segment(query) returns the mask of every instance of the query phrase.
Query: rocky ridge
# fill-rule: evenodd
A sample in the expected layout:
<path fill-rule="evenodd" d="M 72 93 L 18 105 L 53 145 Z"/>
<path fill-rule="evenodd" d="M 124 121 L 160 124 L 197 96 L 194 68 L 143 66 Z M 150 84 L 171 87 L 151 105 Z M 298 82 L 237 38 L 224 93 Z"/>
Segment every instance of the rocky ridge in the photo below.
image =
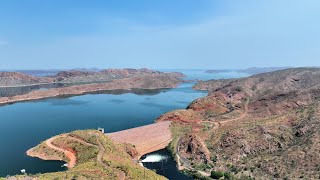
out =
<path fill-rule="evenodd" d="M 81 84 L 91 83 L 108 82 L 117 79 L 142 76 L 149 75 L 161 75 L 174 76 L 180 78 L 184 76 L 183 74 L 179 73 L 166 73 L 158 71 L 150 70 L 145 68 L 139 69 L 132 69 L 128 68 L 126 69 L 107 69 L 99 71 L 82 71 L 78 70 L 64 71 L 59 72 L 55 75 L 43 77 L 37 77 L 17 72 L 0 72 L 0 87 L 9 87 L 24 86 L 28 86 L 40 84 L 65 83 L 72 83 L 76 84 L 83 83 Z"/>
<path fill-rule="evenodd" d="M 160 116 L 157 121 L 175 121 L 192 127 L 192 131 L 180 137 L 183 141 L 177 144 L 180 148 L 178 154 L 189 158 L 194 169 L 208 172 L 212 171 L 216 172 L 220 171 L 235 178 L 278 179 L 295 179 L 299 178 L 316 179 L 320 177 L 320 153 L 319 149 L 320 139 L 320 106 L 319 102 L 320 96 L 320 68 L 294 68 L 256 75 L 246 78 L 222 80 L 213 80 L 199 83 L 193 88 L 210 91 L 208 96 L 193 101 L 186 110 L 177 110 Z M 209 152 L 210 160 L 203 155 L 207 148 Z M 194 138 L 189 137 L 197 137 L 197 144 Z M 191 145 L 193 149 L 189 150 Z"/>
<path fill-rule="evenodd" d="M 4 87 L 19 86 L 31 85 L 40 84 L 52 83 L 52 79 L 48 78 L 43 78 L 35 77 L 21 73 L 17 72 L 0 72 L 0 87 Z"/>
<path fill-rule="evenodd" d="M 20 85 L 23 86 L 27 84 L 32 85 L 36 83 L 52 83 L 63 84 L 65 83 L 69 86 L 65 86 L 54 88 L 38 89 L 32 89 L 25 91 L 26 93 L 18 94 L 11 96 L 4 96 L 0 97 L 0 104 L 5 104 L 23 101 L 34 100 L 52 97 L 62 96 L 79 95 L 87 93 L 94 93 L 109 90 L 120 90 L 143 89 L 154 89 L 175 88 L 182 80 L 183 74 L 179 73 L 166 73 L 144 69 L 135 70 L 137 69 L 124 69 L 122 70 L 109 70 L 98 72 L 85 72 L 77 71 L 61 72 L 54 76 L 41 78 L 17 73 L 9 73 L 12 76 L 7 75 L 8 73 L 4 73 L 3 77 L 12 77 L 13 74 L 18 74 L 13 77 L 15 78 L 6 79 L 2 78 L 0 81 L 5 82 L 10 81 L 10 84 Z M 4 92 L 0 94 L 6 94 L 10 95 L 10 93 L 6 93 L 7 89 L 3 88 Z"/>

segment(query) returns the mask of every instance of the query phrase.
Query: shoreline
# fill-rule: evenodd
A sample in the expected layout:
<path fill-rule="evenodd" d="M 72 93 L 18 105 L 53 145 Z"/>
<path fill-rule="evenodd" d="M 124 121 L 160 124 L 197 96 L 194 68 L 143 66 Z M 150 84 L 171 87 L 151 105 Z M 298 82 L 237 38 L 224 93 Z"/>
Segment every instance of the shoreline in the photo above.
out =
<path fill-rule="evenodd" d="M 0 86 L 0 88 L 12 88 L 25 87 L 29 87 L 43 85 L 49 85 L 60 84 L 58 83 L 35 83 L 37 84 L 33 84 L 21 85 L 7 86 Z M 62 84 L 66 84 L 64 83 L 59 83 Z"/>
<path fill-rule="evenodd" d="M 175 88 L 176 87 L 171 87 L 169 88 L 148 88 L 150 89 L 142 88 L 138 88 L 130 89 L 132 88 L 124 89 L 114 89 L 96 90 L 90 91 L 78 93 L 70 94 L 61 94 L 49 96 L 43 97 L 30 98 L 22 99 L 17 99 L 13 101 L 4 101 L 6 102 L 1 101 L 1 98 L 9 98 L 7 97 L 0 97 L 0 107 L 3 106 L 18 103 L 28 102 L 32 102 L 42 100 L 53 98 L 62 98 L 66 97 L 66 98 L 70 97 L 86 95 L 93 94 L 109 94 L 108 91 L 127 91 L 124 93 L 132 93 L 136 90 L 160 90 L 158 91 L 162 90 Z M 18 95 L 16 96 L 20 96 L 22 95 Z M 37 89 L 36 91 L 38 91 Z"/>
<path fill-rule="evenodd" d="M 122 79 L 118 79 L 110 82 L 102 83 L 83 84 L 59 88 L 53 88 L 45 90 L 36 90 L 25 94 L 8 97 L 0 97 L 0 106 L 3 105 L 14 104 L 12 103 L 31 101 L 38 100 L 63 96 L 74 96 L 95 93 L 103 91 L 116 90 L 125 90 L 132 91 L 133 89 L 150 90 L 157 90 L 175 88 L 183 81 L 178 78 L 172 78 L 169 82 L 165 80 L 160 80 L 159 84 L 154 84 L 148 85 L 146 79 L 142 78 L 126 78 Z M 155 80 L 159 77 L 155 76 L 150 80 Z"/>
<path fill-rule="evenodd" d="M 132 160 L 137 164 L 144 168 L 146 168 L 140 160 L 142 156 L 159 150 L 165 149 L 172 140 L 172 135 L 170 129 L 171 121 L 165 121 L 161 122 L 156 122 L 151 124 L 128 129 L 109 133 L 102 134 L 107 137 L 111 140 L 116 144 L 131 144 L 134 148 L 138 154 L 133 156 L 132 155 Z M 46 147 L 53 150 L 64 154 L 64 156 L 43 154 L 36 151 L 37 146 L 31 148 L 26 151 L 26 155 L 30 157 L 37 158 L 47 161 L 60 161 L 64 162 L 68 164 L 68 169 L 72 168 L 76 166 L 77 162 L 76 154 L 72 154 L 69 150 L 56 146 L 51 142 L 55 139 L 59 137 L 68 136 L 68 133 L 54 136 L 44 141 L 43 142 Z M 73 138 L 83 144 L 89 144 L 78 139 Z M 95 145 L 90 144 L 94 147 Z M 131 135 L 134 134 L 134 136 Z"/>
<path fill-rule="evenodd" d="M 19 85 L 7 86 L 0 86 L 0 90 L 2 88 L 14 88 L 25 87 L 29 87 L 45 85 L 60 85 L 58 84 L 65 85 L 71 85 L 75 86 L 80 85 L 99 84 L 108 83 L 113 81 L 98 81 L 94 82 L 88 81 L 89 82 L 85 81 L 82 81 L 84 82 L 78 81 L 80 82 L 48 82 L 32 84 Z M 117 80 L 116 78 L 115 80 Z"/>

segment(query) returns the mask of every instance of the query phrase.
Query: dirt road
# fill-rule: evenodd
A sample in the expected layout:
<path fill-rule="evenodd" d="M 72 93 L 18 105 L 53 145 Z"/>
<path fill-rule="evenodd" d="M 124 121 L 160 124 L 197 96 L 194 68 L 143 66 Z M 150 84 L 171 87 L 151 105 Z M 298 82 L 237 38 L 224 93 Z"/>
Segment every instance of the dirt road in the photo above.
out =
<path fill-rule="evenodd" d="M 73 168 L 76 164 L 76 154 L 66 149 L 61 148 L 54 145 L 52 142 L 57 138 L 65 136 L 66 135 L 62 135 L 60 136 L 56 136 L 49 139 L 45 142 L 48 147 L 57 151 L 64 153 L 66 157 L 68 157 L 69 160 L 68 165 L 67 167 L 69 168 Z"/>

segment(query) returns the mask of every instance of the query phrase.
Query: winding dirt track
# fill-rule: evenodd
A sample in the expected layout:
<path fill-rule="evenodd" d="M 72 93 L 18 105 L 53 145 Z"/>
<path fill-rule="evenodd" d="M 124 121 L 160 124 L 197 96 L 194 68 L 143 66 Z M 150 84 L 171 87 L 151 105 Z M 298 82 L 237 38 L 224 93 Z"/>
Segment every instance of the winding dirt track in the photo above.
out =
<path fill-rule="evenodd" d="M 210 123 L 214 125 L 213 130 L 216 130 L 222 126 L 228 123 L 239 120 L 243 119 L 247 114 L 248 110 L 249 99 L 245 104 L 243 113 L 241 113 L 241 115 L 235 118 L 225 120 L 217 122 L 209 121 L 202 121 L 198 123 Z"/>
<path fill-rule="evenodd" d="M 210 123 L 214 125 L 213 130 L 217 130 L 218 129 L 222 126 L 228 123 L 239 120 L 243 119 L 247 114 L 249 101 L 248 99 L 245 104 L 243 113 L 239 116 L 235 118 L 230 119 L 221 121 L 220 122 L 206 121 L 202 121 L 198 123 Z M 179 168 L 183 168 L 183 166 L 188 169 L 190 169 L 194 170 L 190 164 L 191 164 L 189 160 L 183 157 L 179 152 L 179 147 L 181 142 L 181 138 L 180 138 L 177 145 L 177 151 L 176 149 L 177 154 L 176 154 L 179 167 Z M 204 142 L 201 138 L 198 138 L 199 141 L 204 149 L 205 153 L 210 153 Z M 210 174 L 206 172 L 200 171 L 198 170 L 199 173 L 205 176 L 210 176 Z M 180 163 L 181 162 L 185 165 L 181 165 Z"/>
<path fill-rule="evenodd" d="M 72 168 L 76 165 L 77 157 L 76 159 L 76 154 L 66 149 L 61 148 L 54 145 L 53 142 L 55 139 L 68 136 L 69 140 L 70 139 L 80 142 L 82 144 L 89 146 L 97 147 L 99 148 L 99 152 L 97 156 L 97 160 L 101 166 L 102 164 L 102 166 L 107 169 L 112 168 L 105 164 L 104 164 L 102 159 L 105 153 L 105 149 L 101 142 L 98 140 L 97 139 L 98 145 L 98 146 L 94 144 L 89 143 L 81 139 L 77 139 L 79 138 L 69 136 L 67 134 L 63 134 L 65 135 L 56 136 L 49 139 L 45 142 L 48 147 L 57 151 L 64 153 L 68 158 L 69 159 L 68 168 Z M 113 169 L 117 172 L 119 180 L 125 180 L 126 175 L 125 174 L 124 172 L 116 169 Z"/>
<path fill-rule="evenodd" d="M 103 163 L 102 159 L 104 154 L 105 154 L 105 149 L 104 147 L 99 140 L 97 140 L 99 145 L 99 152 L 97 156 L 97 160 L 101 166 L 102 164 L 102 166 L 107 169 L 110 168 L 110 167 Z M 118 175 L 118 179 L 121 180 L 125 180 L 125 176 L 126 177 L 124 172 L 120 170 L 114 169 L 117 173 Z"/>
<path fill-rule="evenodd" d="M 73 168 L 76 164 L 76 154 L 66 149 L 61 148 L 56 146 L 52 143 L 56 138 L 66 136 L 64 135 L 60 136 L 56 136 L 49 139 L 45 142 L 48 147 L 57 151 L 61 152 L 65 154 L 65 156 L 67 156 L 69 160 L 68 165 L 67 167 L 69 168 Z"/>

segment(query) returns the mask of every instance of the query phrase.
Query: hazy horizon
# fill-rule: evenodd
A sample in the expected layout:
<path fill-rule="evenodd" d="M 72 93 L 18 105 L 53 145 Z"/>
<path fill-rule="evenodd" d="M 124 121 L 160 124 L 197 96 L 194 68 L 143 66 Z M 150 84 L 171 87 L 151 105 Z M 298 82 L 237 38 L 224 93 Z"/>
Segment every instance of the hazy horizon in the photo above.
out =
<path fill-rule="evenodd" d="M 191 68 L 156 68 L 138 67 L 135 68 L 131 67 L 116 68 L 108 67 L 95 67 L 81 68 L 81 67 L 58 69 L 59 68 L 47 69 L 46 68 L 40 69 L 25 69 L 21 68 L 13 69 L 0 69 L 0 73 L 2 71 L 60 71 L 79 70 L 95 70 L 114 69 L 141 69 L 145 68 L 155 70 L 161 71 L 162 70 L 204 70 L 231 70 L 229 71 L 236 70 L 245 70 L 253 68 L 261 69 L 266 68 L 286 68 L 284 69 L 291 68 L 320 68 L 317 66 L 306 66 L 292 67 L 294 66 L 289 67 L 283 66 L 279 66 L 281 67 L 248 67 L 235 69 L 233 68 Z"/>

